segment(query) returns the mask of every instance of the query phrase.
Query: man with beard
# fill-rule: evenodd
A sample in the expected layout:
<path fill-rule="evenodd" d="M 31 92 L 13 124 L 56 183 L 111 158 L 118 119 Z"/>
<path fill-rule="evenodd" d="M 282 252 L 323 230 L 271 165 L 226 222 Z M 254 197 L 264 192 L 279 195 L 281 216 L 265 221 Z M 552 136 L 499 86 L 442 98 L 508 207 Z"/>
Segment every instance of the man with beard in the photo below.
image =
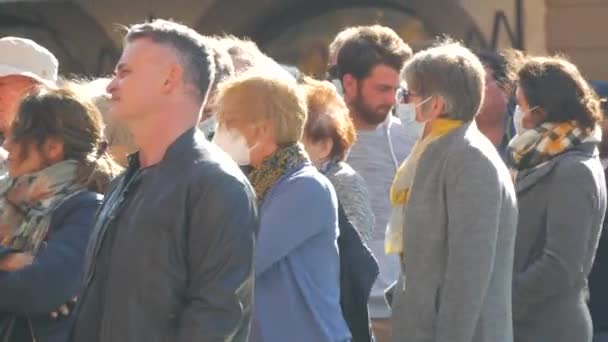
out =
<path fill-rule="evenodd" d="M 390 188 L 397 169 L 409 153 L 415 141 L 408 135 L 399 119 L 389 114 L 396 104 L 396 93 L 399 86 L 400 72 L 405 62 L 412 54 L 412 50 L 391 28 L 377 26 L 359 27 L 357 32 L 350 34 L 339 51 L 337 61 L 337 73 L 344 89 L 344 97 L 357 130 L 357 141 L 350 151 L 347 161 L 366 181 L 375 218 L 375 223 L 372 237 L 368 244 L 378 261 L 380 272 L 370 298 L 370 314 L 376 342 L 390 341 L 390 310 L 384 298 L 384 291 L 399 277 L 399 261 L 396 255 L 386 256 L 384 246 L 385 232 L 391 208 L 390 197 Z"/>

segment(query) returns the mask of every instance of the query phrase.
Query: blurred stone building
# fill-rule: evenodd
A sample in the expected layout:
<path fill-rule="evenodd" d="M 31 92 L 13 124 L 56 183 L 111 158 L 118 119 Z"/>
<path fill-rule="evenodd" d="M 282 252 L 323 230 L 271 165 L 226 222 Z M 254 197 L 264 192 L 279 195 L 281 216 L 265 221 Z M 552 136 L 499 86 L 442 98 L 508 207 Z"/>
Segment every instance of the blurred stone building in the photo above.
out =
<path fill-rule="evenodd" d="M 59 57 L 63 74 L 101 75 L 110 73 L 121 50 L 121 33 L 119 27 L 154 18 L 171 18 L 195 28 L 203 34 L 218 34 L 227 33 L 249 37 L 257 42 L 264 51 L 282 63 L 296 65 L 305 72 L 319 75 L 322 71 L 327 59 L 327 46 L 336 33 L 345 27 L 378 23 L 392 27 L 415 48 L 436 36 L 447 35 L 463 41 L 471 47 L 498 49 L 514 47 L 533 53 L 562 52 L 571 56 L 591 79 L 608 79 L 608 71 L 603 65 L 608 56 L 608 43 L 601 31 L 601 18 L 608 14 L 608 0 L 70 0 L 0 0 L 0 36 L 13 35 L 32 38 L 46 46 Z"/>

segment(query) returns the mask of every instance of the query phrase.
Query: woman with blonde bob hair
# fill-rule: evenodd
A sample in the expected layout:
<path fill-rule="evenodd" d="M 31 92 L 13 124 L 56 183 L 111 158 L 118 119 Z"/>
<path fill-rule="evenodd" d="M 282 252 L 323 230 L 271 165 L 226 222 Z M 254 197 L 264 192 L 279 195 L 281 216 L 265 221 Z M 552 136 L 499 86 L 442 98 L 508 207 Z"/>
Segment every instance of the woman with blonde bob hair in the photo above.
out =
<path fill-rule="evenodd" d="M 213 141 L 228 153 L 238 164 L 253 166 L 249 177 L 258 197 L 261 221 L 258 236 L 255 263 L 256 289 L 250 342 L 295 341 L 350 341 L 350 333 L 341 313 L 339 283 L 340 274 L 337 241 L 337 198 L 331 183 L 317 171 L 299 141 L 302 135 L 307 115 L 306 104 L 294 80 L 263 75 L 256 72 L 242 75 L 221 85 L 218 97 L 218 128 Z"/>

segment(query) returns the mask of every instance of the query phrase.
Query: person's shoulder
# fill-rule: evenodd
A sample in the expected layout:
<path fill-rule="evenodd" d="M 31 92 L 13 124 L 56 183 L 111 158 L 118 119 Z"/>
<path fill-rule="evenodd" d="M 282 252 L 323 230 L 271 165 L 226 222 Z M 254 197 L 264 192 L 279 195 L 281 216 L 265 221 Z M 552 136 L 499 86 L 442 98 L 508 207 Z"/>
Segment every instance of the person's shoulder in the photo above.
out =
<path fill-rule="evenodd" d="M 181 138 L 179 145 L 170 152 L 163 162 L 161 167 L 155 171 L 163 179 L 170 179 L 172 186 L 178 189 L 183 189 L 181 193 L 186 194 L 190 202 L 197 201 L 205 197 L 223 198 L 228 201 L 238 199 L 253 198 L 253 191 L 245 175 L 234 161 L 216 145 L 206 139 L 203 133 L 196 129 L 187 136 Z"/>
<path fill-rule="evenodd" d="M 314 166 L 310 165 L 305 165 L 291 173 L 285 175 L 281 182 L 277 185 L 285 187 L 306 187 L 311 186 L 313 187 L 326 185 L 328 182 L 327 178 L 320 173 Z"/>
<path fill-rule="evenodd" d="M 348 163 L 344 162 L 339 162 L 328 176 L 331 180 L 340 183 L 340 185 L 344 185 L 348 186 L 361 184 L 365 184 L 365 182 L 361 175 L 358 174 Z"/>
<path fill-rule="evenodd" d="M 189 168 L 190 172 L 183 170 L 183 176 L 189 174 L 191 183 L 200 184 L 207 186 L 225 186 L 228 184 L 248 184 L 246 177 L 234 160 L 218 147 L 201 136 L 198 140 L 195 147 L 196 153 L 194 160 L 184 166 Z"/>
<path fill-rule="evenodd" d="M 103 201 L 103 195 L 98 193 L 85 190 L 83 190 L 69 197 L 54 210 L 52 217 L 52 222 L 63 222 L 68 216 L 77 215 L 83 215 L 92 217 Z"/>
<path fill-rule="evenodd" d="M 295 219 L 300 220 L 324 220 L 333 215 L 337 215 L 338 202 L 336 193 L 333 186 L 326 177 L 317 171 L 315 167 L 309 165 L 283 177 L 271 190 L 264 201 L 265 203 L 263 207 L 266 212 L 272 212 L 282 215 L 291 220 Z"/>
<path fill-rule="evenodd" d="M 603 178 L 603 168 L 599 159 L 595 156 L 588 155 L 583 153 L 571 152 L 563 155 L 556 163 L 553 171 L 554 179 L 561 181 L 574 181 L 582 184 L 588 182 L 589 180 Z"/>
<path fill-rule="evenodd" d="M 60 205 L 56 210 L 67 210 L 75 208 L 97 207 L 102 203 L 104 196 L 96 192 L 89 191 L 87 190 L 83 190 L 66 199 L 65 202 Z"/>
<path fill-rule="evenodd" d="M 276 184 L 276 188 L 274 192 L 277 194 L 289 195 L 293 194 L 297 198 L 308 198 L 306 199 L 316 198 L 320 199 L 331 195 L 333 191 L 333 186 L 327 178 L 323 175 L 312 165 L 306 165 L 292 173 L 285 176 Z"/>
<path fill-rule="evenodd" d="M 455 172 L 459 170 L 463 173 L 477 174 L 480 177 L 484 175 L 488 178 L 505 179 L 510 178 L 509 172 L 494 145 L 479 131 L 474 123 L 469 123 L 457 129 L 449 134 L 435 146 L 444 149 L 448 163 L 448 169 Z"/>

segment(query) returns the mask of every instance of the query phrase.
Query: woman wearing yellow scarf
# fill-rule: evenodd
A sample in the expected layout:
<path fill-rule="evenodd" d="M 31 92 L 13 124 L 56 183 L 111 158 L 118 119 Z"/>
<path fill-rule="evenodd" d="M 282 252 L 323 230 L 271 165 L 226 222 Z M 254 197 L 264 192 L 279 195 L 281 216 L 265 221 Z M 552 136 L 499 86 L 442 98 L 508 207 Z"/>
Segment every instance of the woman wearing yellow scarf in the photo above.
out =
<path fill-rule="evenodd" d="M 408 158 L 403 162 L 398 171 L 393 182 L 390 195 L 392 210 L 390 220 L 387 227 L 386 242 L 386 254 L 403 254 L 403 236 L 405 217 L 405 213 L 404 209 L 409 197 L 410 190 L 413 184 L 415 174 L 419 159 L 429 145 L 446 134 L 462 126 L 463 122 L 459 120 L 455 120 L 444 118 L 438 118 L 428 124 L 423 136 L 414 146 Z"/>
<path fill-rule="evenodd" d="M 459 44 L 445 43 L 416 54 L 404 68 L 403 77 L 409 88 L 411 103 L 416 106 L 416 121 L 425 124 L 425 130 L 410 156 L 400 168 L 392 186 L 391 197 L 393 211 L 387 232 L 386 252 L 400 254 L 402 262 L 402 276 L 398 285 L 394 287 L 392 307 L 393 341 L 424 342 L 513 342 L 511 315 L 511 281 L 517 210 L 514 187 L 509 172 L 492 144 L 478 129 L 474 121 L 483 99 L 485 73 L 482 64 L 473 53 Z"/>

